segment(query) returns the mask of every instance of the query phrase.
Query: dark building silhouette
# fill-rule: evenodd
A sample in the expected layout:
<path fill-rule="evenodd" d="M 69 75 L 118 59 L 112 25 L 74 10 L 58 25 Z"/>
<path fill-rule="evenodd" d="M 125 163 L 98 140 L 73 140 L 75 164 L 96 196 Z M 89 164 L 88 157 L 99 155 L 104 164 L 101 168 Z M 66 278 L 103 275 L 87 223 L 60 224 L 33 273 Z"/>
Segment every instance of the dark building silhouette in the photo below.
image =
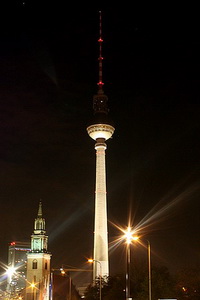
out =
<path fill-rule="evenodd" d="M 63 276 L 59 274 L 52 274 L 52 280 L 51 284 L 52 288 L 51 295 L 52 293 L 53 300 L 80 300 L 81 298 L 78 292 L 73 284 L 71 279 L 70 276 L 66 275 Z"/>

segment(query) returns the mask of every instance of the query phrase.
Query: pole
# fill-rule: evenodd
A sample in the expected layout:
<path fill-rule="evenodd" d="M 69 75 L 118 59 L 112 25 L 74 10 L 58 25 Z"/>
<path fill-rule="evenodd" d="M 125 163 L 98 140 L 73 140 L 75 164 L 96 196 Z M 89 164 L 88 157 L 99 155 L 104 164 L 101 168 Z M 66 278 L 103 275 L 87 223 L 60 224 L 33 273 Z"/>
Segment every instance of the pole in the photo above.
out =
<path fill-rule="evenodd" d="M 126 273 L 126 299 L 129 300 L 130 298 L 130 243 L 127 243 L 127 266 L 126 270 L 127 268 Z"/>
<path fill-rule="evenodd" d="M 149 240 L 147 240 L 148 250 L 148 275 L 149 291 L 149 300 L 151 300 L 152 296 L 151 285 L 151 246 Z"/>
<path fill-rule="evenodd" d="M 35 300 L 35 296 L 34 292 L 35 292 L 33 285 L 32 288 L 32 299 Z"/>

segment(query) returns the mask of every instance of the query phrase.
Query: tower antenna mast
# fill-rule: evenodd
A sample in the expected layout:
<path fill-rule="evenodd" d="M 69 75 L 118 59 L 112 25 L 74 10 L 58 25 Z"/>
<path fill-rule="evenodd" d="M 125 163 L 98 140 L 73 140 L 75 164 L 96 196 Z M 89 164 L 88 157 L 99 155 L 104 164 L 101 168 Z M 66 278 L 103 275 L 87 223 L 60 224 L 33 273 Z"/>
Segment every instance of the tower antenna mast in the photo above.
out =
<path fill-rule="evenodd" d="M 102 75 L 102 66 L 103 62 L 102 49 L 102 45 L 103 41 L 102 36 L 102 15 L 100 10 L 99 12 L 99 40 L 98 38 L 99 46 L 99 59 L 98 57 L 99 63 L 99 78 L 98 85 L 99 87 L 98 94 L 102 94 L 103 92 L 103 84 L 104 86 Z"/>

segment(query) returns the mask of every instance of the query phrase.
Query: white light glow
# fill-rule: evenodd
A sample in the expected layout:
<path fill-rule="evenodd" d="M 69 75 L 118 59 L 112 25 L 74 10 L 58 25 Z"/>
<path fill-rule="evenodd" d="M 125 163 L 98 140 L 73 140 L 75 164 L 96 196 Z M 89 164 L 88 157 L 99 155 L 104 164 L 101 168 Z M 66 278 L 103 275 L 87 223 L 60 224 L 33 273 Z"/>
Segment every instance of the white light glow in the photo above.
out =
<path fill-rule="evenodd" d="M 15 273 L 16 269 L 15 267 L 11 266 L 12 267 L 8 267 L 7 271 L 6 269 L 6 273 L 9 277 L 13 277 L 11 276 Z"/>
<path fill-rule="evenodd" d="M 136 241 L 140 238 L 137 236 L 132 235 L 134 234 L 134 230 L 133 232 L 131 228 L 130 225 L 124 233 L 124 239 L 125 239 L 127 244 L 131 244 L 132 241 Z"/>

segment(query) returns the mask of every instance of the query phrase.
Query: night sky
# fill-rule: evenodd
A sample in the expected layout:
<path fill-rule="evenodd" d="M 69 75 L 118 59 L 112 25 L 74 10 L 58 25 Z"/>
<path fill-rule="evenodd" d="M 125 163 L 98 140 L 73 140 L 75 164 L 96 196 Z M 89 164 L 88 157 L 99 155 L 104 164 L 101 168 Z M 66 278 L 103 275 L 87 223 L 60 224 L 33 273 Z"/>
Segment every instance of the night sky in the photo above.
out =
<path fill-rule="evenodd" d="M 94 189 L 95 179 L 95 158 L 94 141 L 87 135 L 86 128 L 92 116 L 92 97 L 97 92 L 98 71 L 98 58 L 99 16 L 98 11 L 102 8 L 103 30 L 103 68 L 104 90 L 109 99 L 110 114 L 115 124 L 116 130 L 112 139 L 107 142 L 106 162 L 107 172 L 109 242 L 121 233 L 110 222 L 126 227 L 129 215 L 133 218 L 133 227 L 141 223 L 143 238 L 151 241 L 153 264 L 166 266 L 173 272 L 188 266 L 199 264 L 200 254 L 200 204 L 200 153 L 199 149 L 200 127 L 200 62 L 199 58 L 200 46 L 199 21 L 195 14 L 195 8 L 181 7 L 136 7 L 96 7 L 65 7 L 62 3 L 44 4 L 26 0 L 10 4 L 2 10 L 4 17 L 1 21 L 0 62 L 0 210 L 0 260 L 6 263 L 8 243 L 14 240 L 29 240 L 38 208 L 39 200 L 42 199 L 44 216 L 46 220 L 49 243 L 49 249 L 52 253 L 52 266 L 56 268 L 63 264 L 78 267 L 86 267 L 86 258 L 92 256 L 93 244 Z M 110 256 L 111 275 L 124 270 L 124 247 L 122 244 L 117 250 L 112 249 Z M 139 245 L 134 245 L 133 260 L 146 260 L 146 251 Z"/>

